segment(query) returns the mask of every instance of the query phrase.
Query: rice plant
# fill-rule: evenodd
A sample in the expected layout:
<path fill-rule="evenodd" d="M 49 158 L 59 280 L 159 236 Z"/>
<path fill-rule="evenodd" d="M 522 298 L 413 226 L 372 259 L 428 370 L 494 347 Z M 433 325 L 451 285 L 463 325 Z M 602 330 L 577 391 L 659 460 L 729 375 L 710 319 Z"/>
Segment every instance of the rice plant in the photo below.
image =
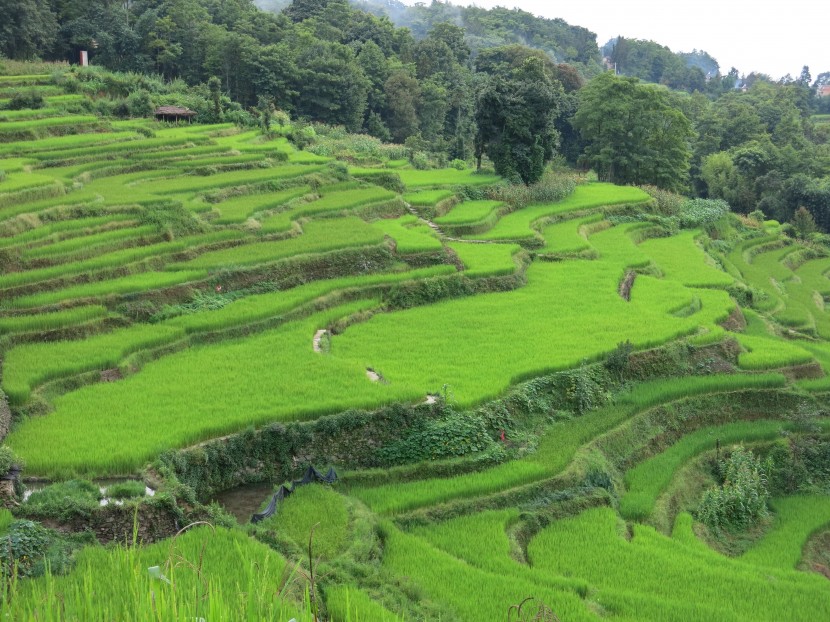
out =
<path fill-rule="evenodd" d="M 628 203 L 640 203 L 650 200 L 650 196 L 638 188 L 615 186 L 611 184 L 595 183 L 576 187 L 573 193 L 566 198 L 555 203 L 529 206 L 511 213 L 501 218 L 493 228 L 485 233 L 473 236 L 475 239 L 498 240 L 521 240 L 534 237 L 533 224 L 540 219 L 574 212 L 599 208 L 604 206 Z"/>
<path fill-rule="evenodd" d="M 300 255 L 327 252 L 347 248 L 380 244 L 383 240 L 382 234 L 357 217 L 347 217 L 307 222 L 304 226 L 302 235 L 284 240 L 257 242 L 222 250 L 207 252 L 192 260 L 170 266 L 173 270 L 216 269 L 232 266 L 242 266 L 273 262 Z"/>
<path fill-rule="evenodd" d="M 47 313 L 6 317 L 0 317 L 0 335 L 13 333 L 38 332 L 57 329 L 75 325 L 106 317 L 110 313 L 105 307 L 98 305 L 91 305 Z"/>
<path fill-rule="evenodd" d="M 679 543 L 643 525 L 634 525 L 630 540 L 625 537 L 616 513 L 611 508 L 596 508 L 584 512 L 576 517 L 555 521 L 534 538 L 528 546 L 529 561 L 535 568 L 556 574 L 566 574 L 587 580 L 595 590 L 595 600 L 618 615 L 637 620 L 668 619 L 772 620 L 789 619 L 819 619 L 830 615 L 830 599 L 824 578 L 791 571 L 780 571 L 751 565 Z"/>
<path fill-rule="evenodd" d="M 16 298 L 3 302 L 3 306 L 15 309 L 39 307 L 82 299 L 105 298 L 127 294 L 150 291 L 205 279 L 209 273 L 205 270 L 154 272 L 139 273 L 117 278 L 81 284 L 61 289 L 41 292 Z"/>
<path fill-rule="evenodd" d="M 310 187 L 301 185 L 278 192 L 246 195 L 240 197 L 228 199 L 213 206 L 222 215 L 215 221 L 220 224 L 227 223 L 242 222 L 256 212 L 276 208 L 293 199 L 303 196 L 310 191 Z"/>
<path fill-rule="evenodd" d="M 366 378 L 365 365 L 313 352 L 311 340 L 316 330 L 346 316 L 376 307 L 380 303 L 374 299 L 354 302 L 242 339 L 186 349 L 145 364 L 141 371 L 118 382 L 86 386 L 54 399 L 55 410 L 46 416 L 31 419 L 7 437 L 7 444 L 25 460 L 28 472 L 56 476 L 75 472 L 86 474 L 129 474 L 165 449 L 184 446 L 264 423 L 312 418 L 350 408 L 364 408 L 415 400 L 423 396 L 419 388 L 398 384 L 374 383 Z M 27 367 L 34 374 L 43 374 L 42 366 L 35 364 Z M 78 363 L 89 369 L 87 357 Z M 62 451 L 52 451 L 58 442 Z"/>
<path fill-rule="evenodd" d="M 287 230 L 291 228 L 292 222 L 304 217 L 338 214 L 376 203 L 386 201 L 395 197 L 395 193 L 378 187 L 370 187 L 360 188 L 346 187 L 342 189 L 333 188 L 331 192 L 321 188 L 322 196 L 314 201 L 298 204 L 287 210 L 268 218 L 263 219 L 261 229 L 263 233 Z"/>
<path fill-rule="evenodd" d="M 214 243 L 244 238 L 245 234 L 241 231 L 229 230 L 221 230 L 210 233 L 199 235 L 182 237 L 171 242 L 165 242 L 115 251 L 70 263 L 0 275 L 0 289 L 13 287 L 84 274 L 97 271 L 117 268 L 147 259 L 160 257 Z M 197 269 L 202 266 L 196 265 L 181 268 L 185 270 Z"/>
<path fill-rule="evenodd" d="M 456 194 L 450 190 L 442 190 L 422 190 L 417 192 L 407 193 L 402 196 L 404 200 L 414 206 L 432 207 L 445 200 L 453 197 Z"/>
<path fill-rule="evenodd" d="M 677 471 L 692 458 L 706 451 L 714 449 L 719 444 L 726 446 L 740 442 L 748 441 L 769 440 L 778 437 L 783 430 L 792 429 L 792 425 L 786 422 L 761 420 L 748 422 L 737 422 L 703 428 L 690 433 L 661 453 L 639 464 L 625 473 L 625 480 L 627 491 L 620 501 L 620 513 L 625 519 L 642 521 L 652 512 L 658 496 L 667 488 Z"/>
<path fill-rule="evenodd" d="M 665 238 L 652 238 L 641 243 L 640 247 L 662 271 L 665 277 L 691 287 L 725 287 L 730 285 L 735 281 L 732 277 L 713 265 L 711 260 L 695 241 L 699 233 L 694 231 L 685 231 L 676 236 Z"/>
<path fill-rule="evenodd" d="M 325 590 L 326 606 L 331 622 L 398 622 L 404 619 L 383 606 L 375 600 L 371 599 L 367 593 L 353 585 L 339 585 L 330 587 Z"/>
<path fill-rule="evenodd" d="M 448 213 L 435 219 L 435 222 L 440 225 L 466 225 L 483 222 L 493 215 L 498 213 L 498 209 L 504 205 L 502 202 L 489 200 L 480 200 L 476 201 L 467 201 L 458 204 Z"/>
<path fill-rule="evenodd" d="M 25 344 L 11 348 L 5 353 L 3 383 L 3 389 L 14 404 L 25 402 L 33 388 L 47 381 L 80 373 L 117 367 L 124 357 L 135 351 L 169 343 L 184 334 L 182 330 L 171 326 L 153 325 L 136 325 L 128 328 L 120 329 L 79 340 Z"/>
<path fill-rule="evenodd" d="M 263 620 L 310 622 L 314 619 L 305 605 L 291 601 L 286 595 L 299 589 L 285 559 L 277 553 L 239 531 L 204 526 L 191 529 L 173 540 L 163 541 L 147 547 L 136 547 L 120 544 L 110 548 L 91 546 L 80 551 L 75 566 L 67 575 L 57 576 L 49 573 L 37 579 L 13 580 L 12 588 L 0 602 L 0 615 L 7 619 L 56 621 L 69 620 L 103 621 L 107 620 L 170 621 L 189 619 L 258 621 Z"/>
<path fill-rule="evenodd" d="M 482 620 L 501 620 L 506 618 L 507 608 L 531 595 L 545 603 L 563 620 L 574 621 L 598 619 L 586 602 L 570 590 L 556 588 L 535 582 L 520 571 L 508 573 L 489 571 L 474 567 L 433 546 L 416 536 L 401 532 L 390 523 L 384 526 L 385 546 L 383 566 L 400 576 L 405 576 L 430 600 L 444 604 L 451 610 L 454 619 L 466 622 L 478 622 Z"/>
<path fill-rule="evenodd" d="M 382 219 L 372 223 L 375 228 L 394 240 L 396 245 L 396 253 L 401 254 L 407 254 L 431 252 L 439 252 L 443 250 L 443 245 L 436 235 L 428 226 L 413 215 L 407 215 L 394 219 Z"/>
<path fill-rule="evenodd" d="M 470 277 L 496 276 L 512 274 L 517 270 L 516 256 L 521 250 L 520 245 L 510 244 L 474 244 L 459 242 L 447 244 L 456 254 L 464 265 L 464 274 Z"/>
<path fill-rule="evenodd" d="M 760 566 L 768 566 L 786 569 L 795 569 L 802 558 L 803 549 L 810 536 L 830 524 L 830 498 L 823 496 L 794 496 L 772 499 L 771 504 L 774 513 L 774 521 L 769 531 L 745 553 L 738 559 L 742 561 Z"/>
<path fill-rule="evenodd" d="M 523 459 L 507 463 L 476 473 L 444 478 L 432 478 L 418 481 L 354 489 L 350 492 L 365 502 L 377 513 L 398 513 L 459 499 L 484 496 L 558 475 L 570 464 L 578 449 L 597 436 L 606 432 L 638 413 L 659 404 L 700 394 L 758 388 L 763 389 L 783 386 L 785 377 L 775 374 L 760 375 L 718 375 L 657 381 L 637 385 L 630 393 L 620 396 L 615 404 L 572 420 L 555 424 L 541 437 L 535 453 Z"/>

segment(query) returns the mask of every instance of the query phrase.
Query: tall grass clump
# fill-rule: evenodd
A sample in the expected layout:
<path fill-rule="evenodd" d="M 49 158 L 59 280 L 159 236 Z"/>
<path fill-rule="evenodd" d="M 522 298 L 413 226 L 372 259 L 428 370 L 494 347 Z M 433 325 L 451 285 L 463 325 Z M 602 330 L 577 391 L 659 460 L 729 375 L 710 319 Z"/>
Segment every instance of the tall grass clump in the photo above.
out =
<path fill-rule="evenodd" d="M 27 400 L 32 389 L 44 382 L 85 372 L 117 367 L 125 356 L 133 352 L 169 343 L 185 333 L 179 328 L 159 325 L 137 325 L 117 330 L 80 340 L 26 344 L 13 347 L 5 353 L 3 388 L 12 403 L 21 404 Z"/>
<path fill-rule="evenodd" d="M 57 576 L 49 572 L 40 578 L 14 582 L 6 598 L 0 601 L 0 612 L 5 618 L 19 620 L 88 620 L 93 622 L 109 620 L 171 621 L 185 619 L 259 621 L 263 620 L 309 622 L 314 618 L 307 607 L 293 603 L 287 595 L 301 590 L 286 560 L 263 544 L 238 531 L 203 526 L 194 528 L 175 538 L 145 547 L 136 547 L 119 544 L 112 548 L 88 547 L 78 553 L 75 567 L 65 576 Z"/>
<path fill-rule="evenodd" d="M 620 512 L 623 517 L 630 520 L 643 520 L 651 513 L 658 497 L 669 485 L 677 471 L 692 458 L 706 451 L 714 449 L 718 444 L 726 446 L 734 443 L 776 439 L 782 431 L 794 427 L 788 423 L 779 421 L 753 421 L 751 422 L 738 422 L 703 428 L 685 436 L 665 451 L 639 464 L 626 473 L 625 480 L 627 491 L 620 500 Z"/>
<path fill-rule="evenodd" d="M 789 569 L 795 568 L 801 560 L 804 547 L 811 535 L 830 524 L 830 498 L 823 496 L 794 496 L 774 499 L 769 503 L 774 513 L 774 521 L 770 530 L 739 559 L 743 561 L 761 566 L 768 566 Z"/>
<path fill-rule="evenodd" d="M 86 306 L 48 313 L 4 317 L 0 317 L 0 335 L 13 333 L 36 332 L 52 330 L 80 324 L 105 317 L 110 313 L 105 307 L 98 305 Z"/>
<path fill-rule="evenodd" d="M 558 575 L 564 574 L 581 578 L 589 582 L 595 590 L 595 600 L 605 607 L 611 607 L 618 615 L 640 620 L 690 619 L 745 620 L 813 619 L 830 616 L 830 596 L 826 589 L 826 579 L 801 573 L 754 566 L 669 538 L 644 525 L 633 524 L 632 533 L 626 531 L 613 509 L 604 507 L 587 510 L 575 517 L 554 521 L 530 541 L 527 551 L 530 563 L 534 568 Z"/>
<path fill-rule="evenodd" d="M 155 290 L 190 282 L 199 281 L 207 277 L 207 270 L 190 270 L 192 271 L 152 272 L 140 273 L 118 278 L 92 282 L 55 290 L 40 292 L 4 301 L 3 305 L 15 309 L 31 308 L 88 298 L 105 298 L 121 295 Z"/>

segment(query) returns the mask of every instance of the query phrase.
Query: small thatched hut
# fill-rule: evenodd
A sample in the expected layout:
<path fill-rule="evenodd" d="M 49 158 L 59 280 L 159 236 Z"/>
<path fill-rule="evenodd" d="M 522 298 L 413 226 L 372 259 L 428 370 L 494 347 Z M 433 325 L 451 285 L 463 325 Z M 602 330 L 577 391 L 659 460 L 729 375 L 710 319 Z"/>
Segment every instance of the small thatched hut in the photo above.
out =
<path fill-rule="evenodd" d="M 184 107 L 168 106 L 161 106 L 156 109 L 154 113 L 155 118 L 160 121 L 173 122 L 178 123 L 180 119 L 190 122 L 192 118 L 197 114 L 196 112 Z"/>

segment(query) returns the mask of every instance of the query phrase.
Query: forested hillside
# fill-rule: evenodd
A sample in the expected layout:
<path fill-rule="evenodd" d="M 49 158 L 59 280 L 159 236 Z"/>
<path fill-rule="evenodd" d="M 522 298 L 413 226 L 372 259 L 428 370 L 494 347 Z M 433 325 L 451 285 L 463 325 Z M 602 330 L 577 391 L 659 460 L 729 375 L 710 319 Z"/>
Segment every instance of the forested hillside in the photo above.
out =
<path fill-rule="evenodd" d="M 807 67 L 797 80 L 774 81 L 762 75 L 738 83 L 736 69 L 721 77 L 716 60 L 704 52 L 676 54 L 659 44 L 618 37 L 602 50 L 620 73 L 681 90 L 687 94 L 602 74 L 594 33 L 558 20 L 540 19 L 520 10 L 461 8 L 438 2 L 406 8 L 393 3 L 364 5 L 378 13 L 388 12 L 407 27 L 396 27 L 391 20 L 353 7 L 345 0 L 295 0 L 278 13 L 262 11 L 250 0 L 150 0 L 126 4 L 90 2 L 55 3 L 33 0 L 5 11 L 10 17 L 0 30 L 0 50 L 10 58 L 74 59 L 82 48 L 90 51 L 92 63 L 117 71 L 158 74 L 163 81 L 196 86 L 202 105 L 190 98 L 205 120 L 243 122 L 271 110 L 284 110 L 296 118 L 344 126 L 347 130 L 406 145 L 420 166 L 489 156 L 499 174 L 529 182 L 537 180 L 545 163 L 557 156 L 577 165 L 594 167 L 601 178 L 618 183 L 643 183 L 728 201 L 734 210 L 746 213 L 759 208 L 768 216 L 788 222 L 799 207 L 805 207 L 823 230 L 830 227 L 830 150 L 828 125 L 810 117 L 826 103 L 816 94 L 827 73 L 812 82 Z M 155 83 L 125 79 L 126 114 L 158 104 L 165 90 Z M 583 88 L 586 79 L 600 75 Z"/>

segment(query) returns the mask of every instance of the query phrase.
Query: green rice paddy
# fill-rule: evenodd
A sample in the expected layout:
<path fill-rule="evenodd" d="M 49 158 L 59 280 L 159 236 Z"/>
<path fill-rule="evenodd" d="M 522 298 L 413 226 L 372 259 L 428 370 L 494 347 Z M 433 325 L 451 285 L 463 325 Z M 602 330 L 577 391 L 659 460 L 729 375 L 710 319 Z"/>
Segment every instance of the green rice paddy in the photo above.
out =
<path fill-rule="evenodd" d="M 0 184 L 0 384 L 12 408 L 15 423 L 5 442 L 26 464 L 25 474 L 54 478 L 126 475 L 134 478 L 163 453 L 250 429 L 384 407 L 426 418 L 485 407 L 504 397 L 498 416 L 512 417 L 520 400 L 544 405 L 544 395 L 506 397 L 517 384 L 552 372 L 594 369 L 626 341 L 648 361 L 682 351 L 695 360 L 686 373 L 616 384 L 585 412 L 562 411 L 553 401 L 492 461 L 474 453 L 446 463 L 396 466 L 372 483 L 300 486 L 274 516 L 252 530 L 198 527 L 173 540 L 146 547 L 85 547 L 69 574 L 16 581 L 0 604 L 0 614 L 9 619 L 138 619 L 147 610 L 158 619 L 312 620 L 308 604 L 280 588 L 300 571 L 282 555 L 304 548 L 314 527 L 321 591 L 330 622 L 413 619 L 500 620 L 528 595 L 550 607 L 561 620 L 818 620 L 830 616 L 826 578 L 802 570 L 804 545 L 830 522 L 824 496 L 783 497 L 772 500 L 773 517 L 756 543 L 736 560 L 717 553 L 695 535 L 693 516 L 680 511 L 671 537 L 645 525 L 690 460 L 720 444 L 768 440 L 799 432 L 798 424 L 760 414 L 708 428 L 688 420 L 663 451 L 650 450 L 620 468 L 621 497 L 588 470 L 603 436 L 636 429 L 654 408 L 704 394 L 728 402 L 736 391 L 823 399 L 830 386 L 829 259 L 785 238 L 779 227 L 714 244 L 699 230 L 654 239 L 653 219 L 635 215 L 651 198 L 638 188 L 588 182 L 559 202 L 520 207 L 487 198 L 499 178 L 467 169 L 414 170 L 404 159 L 375 168 L 333 166 L 327 158 L 231 125 L 166 127 L 139 120 L 105 122 L 94 116 L 64 116 L 57 92 L 42 110 L 1 117 L 0 168 L 7 172 Z M 735 293 L 746 285 L 746 329 L 735 328 Z M 376 458 L 374 440 L 345 437 L 351 443 L 367 463 Z M 204 559 L 206 575 L 168 561 Z M 624 204 L 634 216 L 617 226 L 609 214 Z M 400 602 L 428 604 L 411 618 L 397 610 Z M 45 75 L 5 80 L 10 86 L 27 80 L 53 88 Z M 380 186 L 396 174 L 407 190 L 402 194 Z M 307 455 L 279 456 L 304 469 Z M 0 533 L 12 528 L 12 515 L 0 514 Z M 278 539 L 281 554 L 253 539 Z M 331 331 L 318 352 L 314 338 L 323 328 Z M 437 406 L 420 406 L 430 394 L 444 396 Z M 629 299 L 620 283 L 635 271 Z M 146 569 L 156 566 L 173 584 L 157 578 Z M 71 126 L 96 132 L 63 135 Z M 438 224 L 438 232 L 405 207 Z M 215 459 L 199 446 L 190 455 Z M 512 498 L 533 499 L 519 509 Z M 661 354 L 645 351 L 674 343 Z"/>

